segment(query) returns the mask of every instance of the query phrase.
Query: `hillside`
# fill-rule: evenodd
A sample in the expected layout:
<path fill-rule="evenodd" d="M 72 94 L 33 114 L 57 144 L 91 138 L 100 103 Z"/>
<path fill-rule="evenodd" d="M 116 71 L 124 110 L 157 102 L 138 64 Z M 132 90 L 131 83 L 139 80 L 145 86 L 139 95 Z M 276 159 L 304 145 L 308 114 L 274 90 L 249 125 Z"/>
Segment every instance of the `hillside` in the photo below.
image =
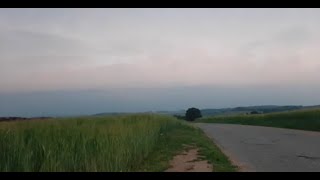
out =
<path fill-rule="evenodd" d="M 252 106 L 228 108 L 224 108 L 210 109 L 212 108 L 201 109 L 201 112 L 204 117 L 208 116 L 229 115 L 236 115 L 249 113 L 253 111 L 257 111 L 265 114 L 266 113 L 281 112 L 294 110 L 303 109 L 310 109 L 320 107 L 320 105 L 315 106 L 311 106 L 291 105 L 286 106 L 268 105 L 264 105 L 260 106 Z M 181 116 L 185 115 L 186 110 L 179 110 L 175 111 L 159 111 L 147 112 L 150 113 L 156 114 L 173 115 L 181 115 Z M 109 112 L 107 113 L 101 113 L 93 115 L 95 116 L 111 116 L 116 115 L 131 114 L 133 113 L 121 112 L 122 113 L 114 112 Z"/>
<path fill-rule="evenodd" d="M 208 116 L 223 115 L 227 115 L 244 114 L 249 113 L 252 111 L 257 111 L 263 113 L 281 112 L 285 111 L 296 110 L 304 108 L 308 108 L 310 107 L 296 106 L 281 106 L 271 105 L 267 105 L 265 106 L 257 106 L 239 107 L 231 108 L 213 109 L 202 109 L 201 111 L 203 116 Z"/>
<path fill-rule="evenodd" d="M 281 112 L 294 110 L 303 109 L 310 109 L 320 107 L 320 106 L 304 106 L 292 105 L 284 106 L 268 105 L 264 105 L 262 106 L 250 106 L 244 107 L 246 106 L 240 107 L 228 108 L 224 108 L 210 109 L 212 108 L 201 109 L 201 112 L 203 116 L 210 116 L 227 115 L 231 115 L 244 114 L 249 113 L 253 111 L 257 111 L 262 113 L 266 113 Z M 181 110 L 177 111 L 159 111 L 155 113 L 157 113 L 161 114 L 176 115 L 185 115 L 186 110 Z"/>
<path fill-rule="evenodd" d="M 308 108 L 310 109 L 301 109 L 292 111 L 282 112 L 276 112 L 267 114 L 245 115 L 221 116 L 205 117 L 198 120 L 196 122 L 211 123 L 238 124 L 247 125 L 251 125 L 264 126 L 284 128 L 297 129 L 303 130 L 320 131 L 320 109 L 314 109 Z"/>

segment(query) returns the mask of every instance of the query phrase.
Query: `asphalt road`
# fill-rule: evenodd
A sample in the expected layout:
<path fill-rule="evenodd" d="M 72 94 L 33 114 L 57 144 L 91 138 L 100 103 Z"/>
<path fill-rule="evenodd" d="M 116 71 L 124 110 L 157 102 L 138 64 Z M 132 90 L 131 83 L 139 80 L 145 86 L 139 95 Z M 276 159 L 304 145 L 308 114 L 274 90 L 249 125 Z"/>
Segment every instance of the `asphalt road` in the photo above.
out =
<path fill-rule="evenodd" d="M 233 163 L 239 167 L 241 172 L 242 171 L 273 172 L 320 172 L 320 132 L 296 130 L 277 128 L 253 126 L 225 124 L 220 124 L 198 123 L 197 125 L 213 140 L 230 159 Z"/>

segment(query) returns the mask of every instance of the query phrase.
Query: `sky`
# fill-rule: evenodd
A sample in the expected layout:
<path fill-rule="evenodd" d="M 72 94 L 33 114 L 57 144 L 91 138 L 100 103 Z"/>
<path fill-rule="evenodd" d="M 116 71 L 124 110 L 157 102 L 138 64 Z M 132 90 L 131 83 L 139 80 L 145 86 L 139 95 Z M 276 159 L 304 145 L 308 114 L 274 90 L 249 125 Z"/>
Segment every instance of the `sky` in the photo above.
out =
<path fill-rule="evenodd" d="M 189 107 L 210 108 L 232 107 L 254 105 L 311 105 L 320 104 L 320 9 L 314 9 L 154 9 L 0 9 L 0 116 L 55 116 L 89 114 L 104 112 L 136 112 L 185 109 Z"/>

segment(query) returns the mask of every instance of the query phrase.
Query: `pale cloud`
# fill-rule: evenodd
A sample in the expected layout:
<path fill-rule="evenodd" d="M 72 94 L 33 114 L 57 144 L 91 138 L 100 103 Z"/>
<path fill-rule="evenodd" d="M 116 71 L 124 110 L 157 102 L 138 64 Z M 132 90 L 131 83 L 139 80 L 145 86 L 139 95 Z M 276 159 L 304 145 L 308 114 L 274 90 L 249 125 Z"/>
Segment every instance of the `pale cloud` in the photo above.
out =
<path fill-rule="evenodd" d="M 319 80 L 320 72 L 320 9 L 315 9 L 0 9 L 0 116 L 19 115 L 70 115 L 117 111 L 179 110 L 193 106 L 204 108 L 232 107 L 250 105 L 273 104 L 283 105 L 292 104 L 300 105 L 319 104 L 320 88 Z"/>
<path fill-rule="evenodd" d="M 97 89 L 101 90 L 125 88 L 169 88 L 191 86 L 237 87 L 244 86 L 307 86 L 311 84 L 318 86 L 318 78 L 320 74 L 320 52 L 318 48 L 320 44 L 320 22 L 318 18 L 320 14 L 319 9 L 0 9 L 0 92 L 22 92 Z"/>

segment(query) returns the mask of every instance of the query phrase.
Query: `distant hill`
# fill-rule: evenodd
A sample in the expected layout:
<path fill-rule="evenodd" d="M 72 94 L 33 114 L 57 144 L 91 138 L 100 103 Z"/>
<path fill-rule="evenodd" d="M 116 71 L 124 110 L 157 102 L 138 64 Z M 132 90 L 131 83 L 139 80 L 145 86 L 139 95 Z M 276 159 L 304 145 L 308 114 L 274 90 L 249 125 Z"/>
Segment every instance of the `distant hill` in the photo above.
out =
<path fill-rule="evenodd" d="M 121 112 L 109 112 L 107 113 L 100 113 L 92 115 L 94 116 L 109 116 L 124 115 L 131 114 L 133 113 Z"/>
<path fill-rule="evenodd" d="M 316 105 L 312 106 L 303 106 L 303 109 L 311 109 L 320 108 L 320 105 Z"/>
<path fill-rule="evenodd" d="M 33 120 L 38 119 L 36 120 L 47 119 L 51 119 L 51 117 L 34 117 L 30 118 L 22 117 L 0 117 L 0 122 L 5 121 L 18 121 L 29 120 Z"/>
<path fill-rule="evenodd" d="M 262 106 L 255 106 L 239 107 L 229 108 L 209 109 L 210 108 L 205 109 L 201 109 L 201 112 L 203 116 L 210 116 L 227 115 L 244 114 L 249 113 L 253 111 L 256 111 L 262 113 L 267 113 L 278 112 L 296 110 L 305 108 L 306 109 L 311 108 L 315 108 L 319 107 L 320 109 L 320 105 L 318 106 L 304 106 L 292 105 L 284 106 L 268 105 L 264 105 Z M 183 115 L 185 114 L 185 110 L 180 110 L 182 111 L 170 111 L 165 114 L 174 115 Z"/>
<path fill-rule="evenodd" d="M 257 106 L 239 107 L 231 108 L 213 109 L 202 109 L 201 111 L 203 116 L 225 115 L 243 114 L 252 112 L 253 111 L 262 112 L 260 113 L 265 113 L 278 112 L 294 110 L 301 109 L 304 107 L 302 106 L 282 106 L 268 105 L 266 106 Z"/>
<path fill-rule="evenodd" d="M 262 113 L 266 113 L 279 112 L 303 109 L 320 108 L 320 105 L 311 106 L 291 105 L 284 106 L 270 105 L 264 105 L 260 106 L 252 106 L 242 107 L 226 108 L 212 109 L 208 108 L 204 109 L 200 109 L 203 116 L 209 116 L 228 115 L 245 114 L 250 112 L 255 111 Z M 149 113 L 161 114 L 172 115 L 177 115 L 184 116 L 186 111 L 187 110 L 179 110 L 175 111 L 158 111 L 146 112 Z M 132 113 L 128 113 L 122 112 L 124 113 L 118 113 L 113 112 L 109 113 L 103 113 L 95 114 L 95 116 L 121 115 L 126 114 L 130 114 Z"/>
<path fill-rule="evenodd" d="M 156 111 L 140 112 L 135 112 L 138 113 L 146 113 L 161 114 L 172 115 L 179 114 L 183 115 L 182 114 L 184 115 L 185 114 L 185 110 L 181 110 L 177 111 Z M 132 112 L 131 113 L 127 112 L 108 112 L 106 113 L 100 113 L 92 115 L 94 116 L 108 116 L 121 115 L 136 114 Z"/>

